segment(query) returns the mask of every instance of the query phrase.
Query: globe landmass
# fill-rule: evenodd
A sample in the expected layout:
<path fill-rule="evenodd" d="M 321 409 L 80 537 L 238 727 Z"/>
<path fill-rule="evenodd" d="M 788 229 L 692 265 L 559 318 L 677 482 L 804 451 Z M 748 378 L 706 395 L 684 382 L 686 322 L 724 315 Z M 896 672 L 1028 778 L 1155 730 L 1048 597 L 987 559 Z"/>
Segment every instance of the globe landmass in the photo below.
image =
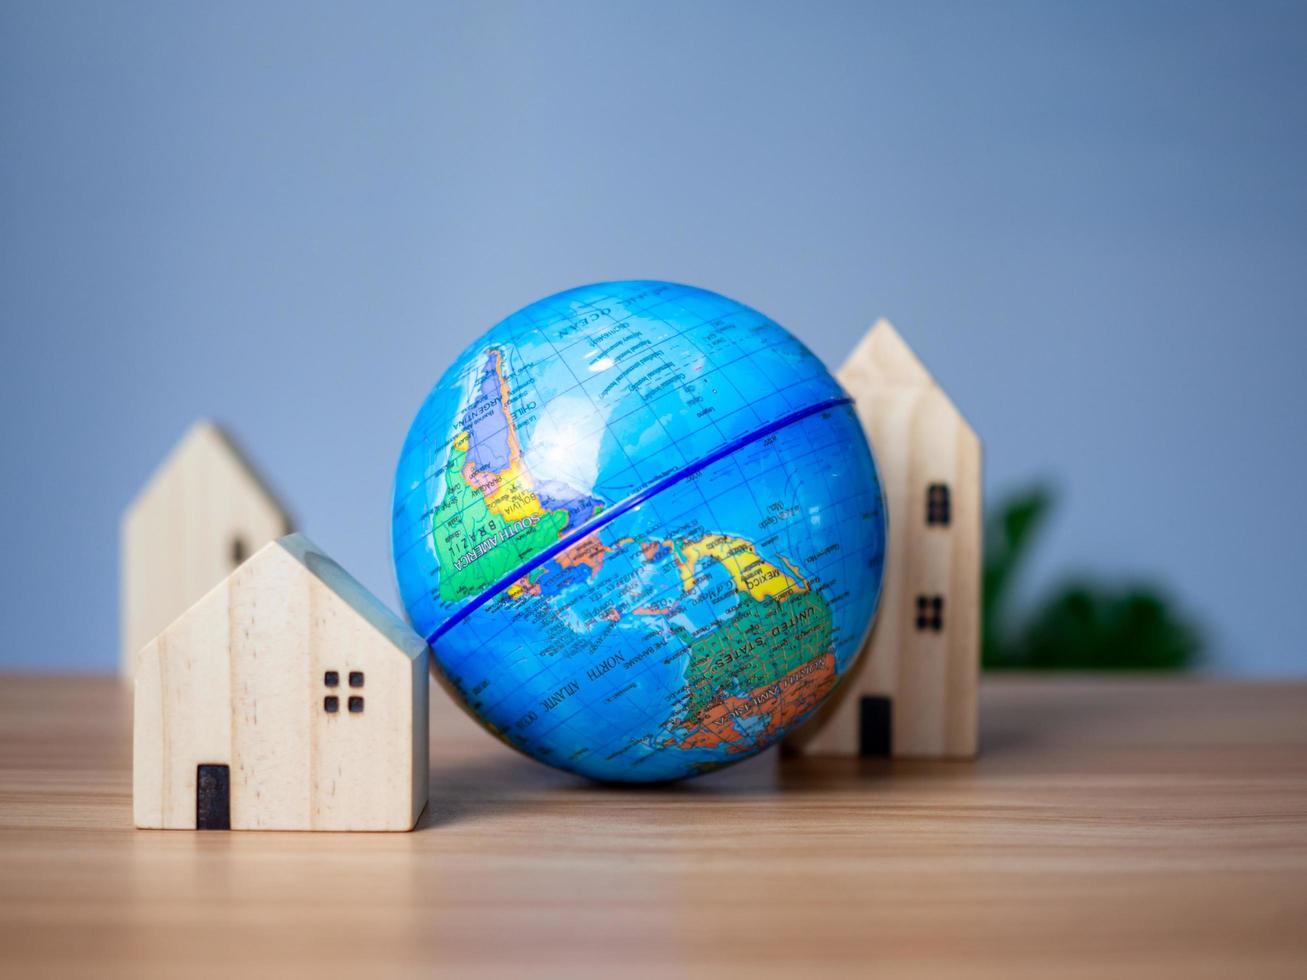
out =
<path fill-rule="evenodd" d="M 876 470 L 857 419 L 837 383 L 799 341 L 755 311 L 713 293 L 667 283 L 605 283 L 552 296 L 510 317 L 465 352 L 432 391 L 413 424 L 397 471 L 393 545 L 401 594 L 414 626 L 431 639 L 437 673 L 474 717 L 505 742 L 546 763 L 600 779 L 662 780 L 710 770 L 765 748 L 813 713 L 852 664 L 877 602 L 883 565 L 884 515 Z"/>

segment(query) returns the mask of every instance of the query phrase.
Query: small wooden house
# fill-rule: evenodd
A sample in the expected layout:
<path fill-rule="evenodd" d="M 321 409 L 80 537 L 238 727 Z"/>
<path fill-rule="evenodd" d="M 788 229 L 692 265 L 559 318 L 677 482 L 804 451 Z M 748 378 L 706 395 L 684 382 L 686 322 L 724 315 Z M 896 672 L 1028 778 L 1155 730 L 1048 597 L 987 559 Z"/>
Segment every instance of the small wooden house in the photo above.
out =
<path fill-rule="evenodd" d="M 367 590 L 302 535 L 292 534 L 261 548 L 140 651 L 136 667 L 134 719 L 134 813 L 137 827 L 180 829 L 355 830 L 410 830 L 427 801 L 428 645 Z"/>
<path fill-rule="evenodd" d="M 171 452 L 125 512 L 121 528 L 121 640 L 120 673 L 129 682 L 140 649 L 256 550 L 292 530 L 291 521 L 280 504 L 223 431 L 210 421 L 196 423 Z"/>
<path fill-rule="evenodd" d="M 814 720 L 787 741 L 788 750 L 814 754 L 970 757 L 976 752 L 981 593 L 981 445 L 973 430 L 890 323 L 881 319 L 863 339 L 837 374 L 853 398 L 877 461 L 887 506 L 888 538 L 883 589 L 876 621 L 862 654 L 835 695 Z"/>

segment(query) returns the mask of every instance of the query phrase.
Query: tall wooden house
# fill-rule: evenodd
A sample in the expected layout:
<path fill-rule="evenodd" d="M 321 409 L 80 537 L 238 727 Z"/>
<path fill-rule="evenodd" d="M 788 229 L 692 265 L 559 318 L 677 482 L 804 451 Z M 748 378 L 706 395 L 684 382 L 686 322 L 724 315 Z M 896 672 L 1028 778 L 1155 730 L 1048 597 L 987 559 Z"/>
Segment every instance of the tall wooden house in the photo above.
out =
<path fill-rule="evenodd" d="M 882 319 L 867 333 L 837 374 L 853 398 L 877 460 L 887 505 L 888 535 L 884 585 L 875 625 L 856 665 L 819 716 L 788 740 L 786 749 L 803 753 L 947 758 L 973 756 L 977 746 L 977 696 L 981 607 L 982 449 L 976 434 L 892 325 Z"/>
<path fill-rule="evenodd" d="M 130 682 L 136 656 L 141 648 L 257 549 L 292 530 L 288 514 L 224 432 L 207 419 L 194 425 L 166 458 L 126 511 L 121 524 L 121 675 Z"/>
<path fill-rule="evenodd" d="M 346 830 L 402 831 L 412 829 L 428 799 L 428 708 L 427 643 L 302 534 L 292 534 L 262 547 L 140 651 L 135 676 L 133 799 L 137 827 L 172 829 Z"/>

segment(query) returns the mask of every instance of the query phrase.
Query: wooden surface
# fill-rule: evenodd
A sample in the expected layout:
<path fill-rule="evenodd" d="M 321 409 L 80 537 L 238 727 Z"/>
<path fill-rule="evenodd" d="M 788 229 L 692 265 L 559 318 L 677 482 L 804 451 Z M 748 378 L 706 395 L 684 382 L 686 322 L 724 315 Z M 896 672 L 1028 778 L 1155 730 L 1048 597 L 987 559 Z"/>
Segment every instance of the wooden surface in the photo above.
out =
<path fill-rule="evenodd" d="M 974 431 L 893 326 L 883 319 L 868 332 L 837 373 L 840 381 L 852 397 L 875 455 L 887 509 L 888 534 L 883 589 L 873 631 L 853 672 L 815 719 L 787 741 L 789 750 L 814 754 L 859 755 L 862 700 L 867 695 L 887 697 L 891 700 L 891 754 L 897 757 L 964 758 L 976 753 L 981 586 L 981 444 Z M 933 483 L 948 487 L 951 514 L 948 525 L 927 525 L 927 491 Z M 940 630 L 918 628 L 918 597 L 942 599 Z"/>
<path fill-rule="evenodd" d="M 260 547 L 292 530 L 290 518 L 226 433 L 209 420 L 196 422 L 168 455 L 124 513 L 121 528 L 121 638 L 120 675 L 130 683 L 138 651 Z"/>
<path fill-rule="evenodd" d="M 200 765 L 221 767 L 229 789 L 229 826 L 236 830 L 410 830 L 426 804 L 428 730 L 427 643 L 305 536 L 294 533 L 263 546 L 141 651 L 135 679 L 134 812 L 138 827 L 188 829 L 197 827 L 197 772 Z"/>
<path fill-rule="evenodd" d="M 1307 687 L 1169 681 L 990 680 L 982 685 L 982 754 L 973 763 L 762 757 L 722 773 L 673 787 L 628 789 L 592 785 L 522 759 L 483 734 L 437 691 L 432 696 L 431 801 L 415 833 L 373 835 L 143 831 L 131 829 L 129 698 L 114 680 L 0 677 L 0 974 L 7 977 L 380 976 L 384 975 L 809 977 L 821 975 L 1303 977 L 1307 972 Z"/>

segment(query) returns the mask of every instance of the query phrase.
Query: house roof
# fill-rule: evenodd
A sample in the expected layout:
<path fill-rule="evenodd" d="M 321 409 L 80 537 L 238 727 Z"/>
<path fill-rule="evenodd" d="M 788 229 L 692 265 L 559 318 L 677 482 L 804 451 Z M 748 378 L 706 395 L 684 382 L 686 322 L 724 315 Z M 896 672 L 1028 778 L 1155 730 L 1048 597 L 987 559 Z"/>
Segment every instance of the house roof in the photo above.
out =
<path fill-rule="evenodd" d="M 974 433 L 970 424 L 888 319 L 881 318 L 861 339 L 837 372 L 837 378 L 856 399 L 862 393 L 879 389 L 927 388 L 937 393 L 948 405 L 966 427 Z"/>
<path fill-rule="evenodd" d="M 196 614 L 201 607 L 215 599 L 215 595 L 227 589 L 233 578 L 240 576 L 242 580 L 266 575 L 273 580 L 284 578 L 289 564 L 306 572 L 339 602 L 346 615 L 352 614 L 390 643 L 402 655 L 413 661 L 428 652 L 427 643 L 381 601 L 303 534 L 293 533 L 265 544 L 234 571 L 202 596 L 167 629 Z"/>
<path fill-rule="evenodd" d="M 283 504 L 246 455 L 223 428 L 211 419 L 200 419 L 191 426 L 160 463 L 126 509 L 124 519 L 142 507 L 158 492 L 166 473 L 176 468 L 189 466 L 206 457 L 225 467 L 252 492 L 263 499 L 270 511 L 279 516 L 283 527 L 288 530 L 293 523 Z"/>
<path fill-rule="evenodd" d="M 320 581 L 365 621 L 388 639 L 411 659 L 424 655 L 428 650 L 427 643 L 408 625 L 342 567 L 322 551 L 301 533 L 293 533 L 267 545 L 250 560 L 257 561 L 260 554 L 276 549 L 297 562 Z"/>

